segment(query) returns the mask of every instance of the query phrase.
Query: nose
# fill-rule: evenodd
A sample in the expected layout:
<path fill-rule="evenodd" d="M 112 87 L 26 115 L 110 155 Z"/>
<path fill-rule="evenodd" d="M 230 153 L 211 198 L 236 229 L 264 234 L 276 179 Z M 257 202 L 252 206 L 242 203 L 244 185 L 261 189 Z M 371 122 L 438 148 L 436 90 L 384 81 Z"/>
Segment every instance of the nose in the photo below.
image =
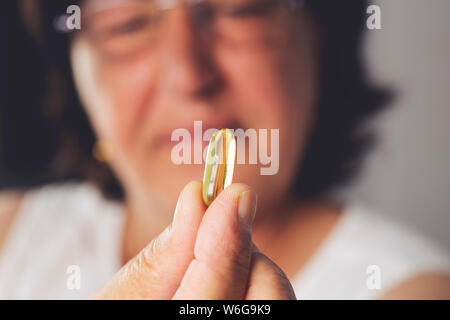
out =
<path fill-rule="evenodd" d="M 162 41 L 164 48 L 162 51 L 164 61 L 162 70 L 164 74 L 163 78 L 167 89 L 172 93 L 192 98 L 203 98 L 215 95 L 221 87 L 222 81 L 219 71 L 214 61 L 211 46 L 211 41 L 205 38 L 204 30 L 200 30 L 198 25 L 193 21 L 193 17 L 189 9 L 181 7 L 173 10 L 167 14 L 167 22 Z"/>

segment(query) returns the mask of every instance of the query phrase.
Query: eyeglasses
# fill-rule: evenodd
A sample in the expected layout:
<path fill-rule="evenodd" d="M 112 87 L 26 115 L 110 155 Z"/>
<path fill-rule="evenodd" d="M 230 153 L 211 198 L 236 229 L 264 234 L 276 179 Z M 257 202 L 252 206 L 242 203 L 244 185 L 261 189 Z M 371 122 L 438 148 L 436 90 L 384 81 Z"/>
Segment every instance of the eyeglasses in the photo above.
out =
<path fill-rule="evenodd" d="M 82 9 L 83 24 L 81 32 L 86 34 L 100 51 L 113 56 L 127 56 L 155 44 L 162 33 L 165 13 L 176 8 L 181 7 L 188 9 L 194 26 L 198 32 L 209 35 L 214 41 L 222 39 L 234 40 L 240 43 L 260 41 L 273 25 L 277 11 L 283 7 L 292 10 L 301 8 L 304 0 L 87 0 Z"/>

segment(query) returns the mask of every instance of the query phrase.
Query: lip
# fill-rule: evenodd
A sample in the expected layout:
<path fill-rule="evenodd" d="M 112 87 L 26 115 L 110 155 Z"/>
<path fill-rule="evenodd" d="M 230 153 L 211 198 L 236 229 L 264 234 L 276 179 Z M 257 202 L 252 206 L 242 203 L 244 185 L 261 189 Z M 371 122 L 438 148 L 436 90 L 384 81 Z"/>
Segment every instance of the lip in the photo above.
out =
<path fill-rule="evenodd" d="M 165 130 L 164 132 L 156 133 L 154 143 L 157 148 L 161 147 L 168 146 L 178 143 L 178 141 L 172 141 L 171 137 L 173 132 L 178 129 L 186 129 L 190 134 L 192 140 L 195 137 L 194 130 L 194 121 L 201 121 L 201 130 L 202 140 L 205 144 L 208 141 L 203 141 L 203 136 L 206 130 L 211 129 L 219 129 L 223 128 L 236 129 L 240 128 L 237 121 L 215 121 L 191 120 L 193 121 L 182 124 L 178 126 L 174 126 L 171 130 Z"/>

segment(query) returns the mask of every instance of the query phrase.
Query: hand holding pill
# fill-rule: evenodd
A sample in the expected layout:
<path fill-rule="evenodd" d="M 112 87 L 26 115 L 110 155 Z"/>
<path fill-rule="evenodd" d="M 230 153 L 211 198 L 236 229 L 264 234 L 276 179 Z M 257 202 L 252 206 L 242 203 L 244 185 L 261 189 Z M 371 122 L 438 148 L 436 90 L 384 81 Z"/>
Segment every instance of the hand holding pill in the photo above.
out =
<path fill-rule="evenodd" d="M 119 271 L 116 275 L 95 297 L 109 299 L 113 298 L 148 299 L 295 299 L 295 295 L 291 286 L 283 272 L 271 261 L 256 248 L 252 241 L 251 230 L 257 207 L 257 194 L 245 184 L 231 184 L 233 173 L 236 149 L 234 134 L 228 129 L 220 129 L 212 136 L 207 152 L 203 183 L 195 182 L 189 183 L 180 194 L 171 225 Z"/>
<path fill-rule="evenodd" d="M 94 297 L 98 299 L 296 299 L 291 285 L 282 271 L 268 258 L 256 249 L 251 238 L 251 228 L 256 209 L 257 196 L 246 184 L 232 184 L 220 193 L 214 201 L 207 207 L 202 198 L 202 183 L 195 181 L 188 184 L 180 194 L 171 225 L 125 265 Z"/>

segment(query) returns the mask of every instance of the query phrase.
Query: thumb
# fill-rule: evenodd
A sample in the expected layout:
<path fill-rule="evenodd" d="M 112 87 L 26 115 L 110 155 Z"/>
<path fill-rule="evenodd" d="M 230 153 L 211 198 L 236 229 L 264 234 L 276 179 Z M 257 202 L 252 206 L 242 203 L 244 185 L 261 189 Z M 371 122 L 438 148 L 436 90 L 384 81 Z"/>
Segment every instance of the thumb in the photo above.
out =
<path fill-rule="evenodd" d="M 92 297 L 96 299 L 170 299 L 177 289 L 190 262 L 193 258 L 194 247 L 197 231 L 206 208 L 201 197 L 201 182 L 195 181 L 190 183 L 184 188 L 179 197 L 172 224 L 168 227 L 116 273 L 114 277 Z"/>

